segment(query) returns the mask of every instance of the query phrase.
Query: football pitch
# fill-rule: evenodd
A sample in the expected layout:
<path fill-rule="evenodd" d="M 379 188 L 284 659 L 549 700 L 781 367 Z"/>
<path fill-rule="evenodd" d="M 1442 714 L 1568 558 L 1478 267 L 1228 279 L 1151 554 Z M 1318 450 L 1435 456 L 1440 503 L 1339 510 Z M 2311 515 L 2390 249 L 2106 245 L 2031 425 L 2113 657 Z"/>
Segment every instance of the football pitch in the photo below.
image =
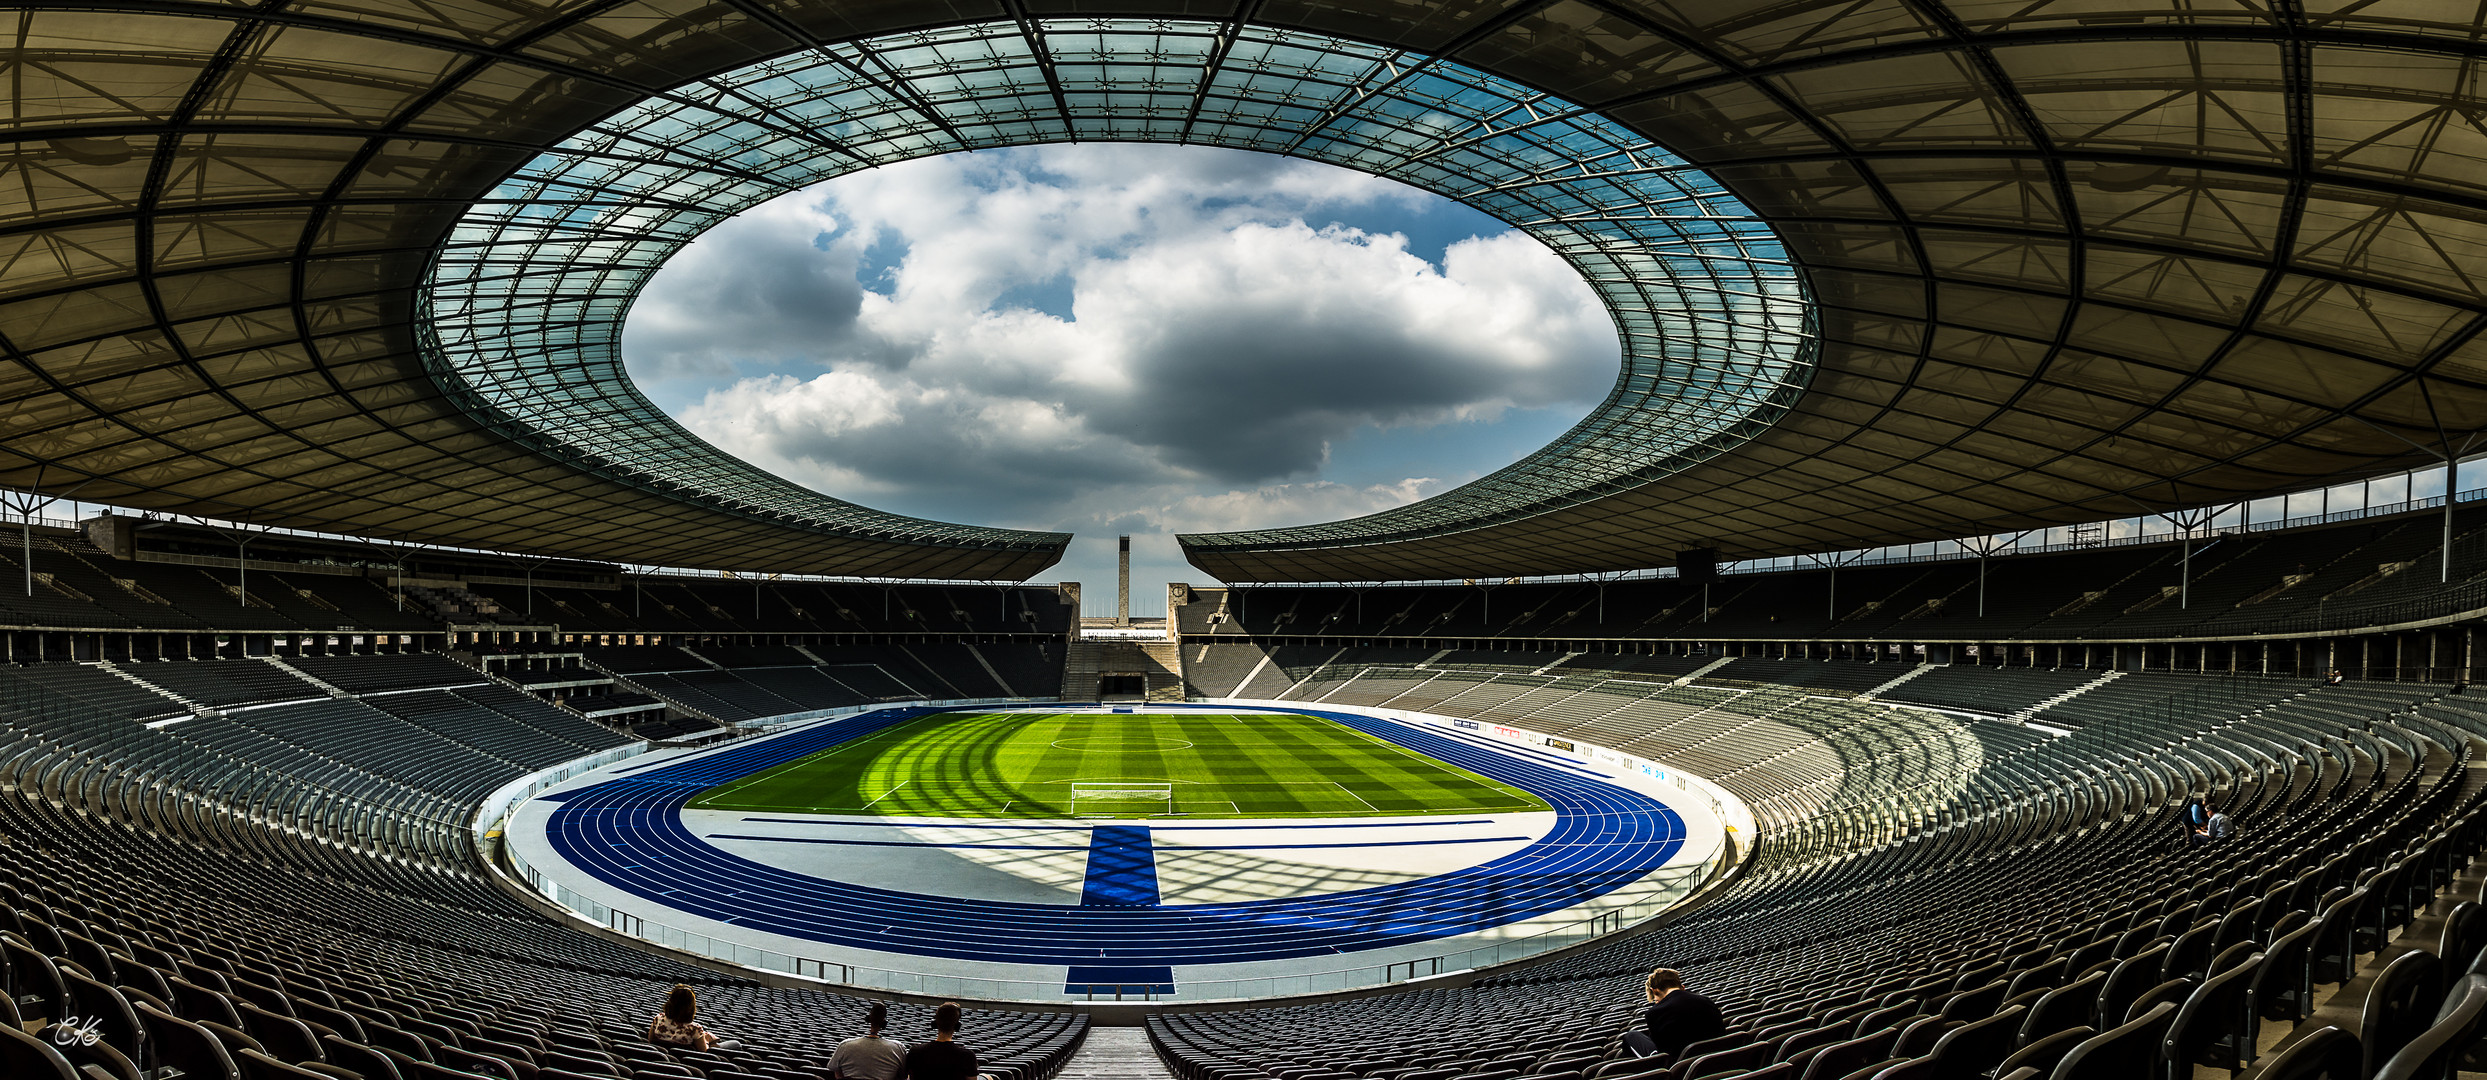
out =
<path fill-rule="evenodd" d="M 1548 804 L 1528 793 L 1320 718 L 1289 714 L 1074 714 L 961 712 L 924 716 L 713 788 L 689 802 L 690 809 L 898 816 L 1034 818 L 1218 818 L 1391 816 L 1545 810 Z"/>

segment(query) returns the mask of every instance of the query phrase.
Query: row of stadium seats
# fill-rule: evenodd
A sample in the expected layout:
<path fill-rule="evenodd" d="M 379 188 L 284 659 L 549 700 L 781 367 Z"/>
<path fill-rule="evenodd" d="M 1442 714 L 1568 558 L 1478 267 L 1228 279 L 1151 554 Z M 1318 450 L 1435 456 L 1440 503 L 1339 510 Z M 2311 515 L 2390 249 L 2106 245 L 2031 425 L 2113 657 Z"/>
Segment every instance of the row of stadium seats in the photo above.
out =
<path fill-rule="evenodd" d="M 2176 542 L 1996 558 L 1844 567 L 1836 572 L 1820 569 L 1725 575 L 1707 583 L 1677 580 L 1374 587 L 1280 586 L 1197 590 L 1173 614 L 1182 635 L 1373 638 L 1672 638 L 1802 640 L 1811 638 L 2102 639 L 2251 634 L 2278 629 L 2389 624 L 2428 607 L 2449 593 L 2436 570 L 2442 551 L 2441 516 L 2421 515 L 2278 533 L 2240 533 L 2194 541 L 2190 555 Z M 2457 567 L 2487 566 L 2487 508 L 2470 507 L 2457 513 L 2454 547 Z M 2455 586 L 2478 579 L 2466 570 Z"/>
<path fill-rule="evenodd" d="M 1053 586 L 960 586 L 775 580 L 728 582 L 712 578 L 626 577 L 603 567 L 596 584 L 550 577 L 538 584 L 472 580 L 460 586 L 440 582 L 475 576 L 509 576 L 511 567 L 446 565 L 425 573 L 390 565 L 355 566 L 370 553 L 354 545 L 286 537 L 291 561 L 255 544 L 247 582 L 231 564 L 232 546 L 208 546 L 219 566 L 113 557 L 75 531 L 46 528 L 0 552 L 0 578 L 19 583 L 31 566 L 33 588 L 0 588 L 0 624 L 86 629 L 301 631 L 437 632 L 446 624 L 560 625 L 568 633 L 589 635 L 854 634 L 1062 635 L 1079 616 L 1067 599 Z M 436 583 L 397 589 L 388 582 L 402 572 Z"/>
<path fill-rule="evenodd" d="M 190 565 L 115 561 L 74 533 L 50 530 L 30 540 L 31 555 L 13 544 L 0 557 L 11 584 L 22 582 L 31 564 L 34 588 L 0 588 L 0 620 L 23 625 L 180 631 L 205 628 L 282 631 L 351 627 L 368 630 L 438 630 L 441 620 L 418 604 L 405 605 L 378 580 L 310 572 L 282 573 L 261 569 L 252 571 L 247 604 L 239 590 L 240 578 L 234 573 Z"/>
<path fill-rule="evenodd" d="M 466 591 L 493 601 L 500 613 L 486 620 L 513 623 L 559 623 L 567 632 L 587 634 L 856 633 L 1062 634 L 1078 615 L 1053 587 L 1009 586 L 876 585 L 834 582 L 778 581 L 727 582 L 648 578 L 611 588 L 591 589 L 562 585 L 514 586 L 503 583 L 471 583 Z"/>
<path fill-rule="evenodd" d="M 977 643 L 944 642 L 804 648 L 788 646 L 585 646 L 584 664 L 697 715 L 731 723 L 823 709 L 915 700 L 1058 697 L 1062 688 L 1062 645 L 1038 640 Z"/>

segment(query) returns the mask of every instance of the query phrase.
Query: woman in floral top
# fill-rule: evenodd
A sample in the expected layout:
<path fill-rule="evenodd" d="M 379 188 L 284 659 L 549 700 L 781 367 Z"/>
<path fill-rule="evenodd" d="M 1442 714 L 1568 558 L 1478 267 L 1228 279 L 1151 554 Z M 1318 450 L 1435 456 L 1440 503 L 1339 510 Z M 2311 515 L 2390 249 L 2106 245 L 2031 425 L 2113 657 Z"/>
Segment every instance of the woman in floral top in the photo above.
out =
<path fill-rule="evenodd" d="M 708 1031 L 696 1020 L 697 998 L 692 986 L 678 984 L 671 991 L 663 1008 L 651 1022 L 647 1034 L 650 1041 L 661 1045 L 700 1050 L 723 1049 L 739 1049 L 739 1041 L 721 1039 Z"/>

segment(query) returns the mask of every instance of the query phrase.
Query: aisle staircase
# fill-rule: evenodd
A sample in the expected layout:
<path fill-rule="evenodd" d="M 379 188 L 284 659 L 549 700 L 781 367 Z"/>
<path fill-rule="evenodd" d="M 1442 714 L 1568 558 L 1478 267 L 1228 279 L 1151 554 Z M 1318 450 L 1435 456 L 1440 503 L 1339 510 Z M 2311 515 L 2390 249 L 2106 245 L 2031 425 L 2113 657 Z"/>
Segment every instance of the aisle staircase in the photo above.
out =
<path fill-rule="evenodd" d="M 1137 675 L 1143 678 L 1143 700 L 1150 702 L 1182 702 L 1185 698 L 1179 646 L 1172 642 L 1141 642 L 1117 640 L 1084 640 L 1071 642 L 1066 650 L 1062 698 L 1073 701 L 1098 700 L 1103 675 Z"/>
<path fill-rule="evenodd" d="M 1104 643 L 1091 641 L 1079 640 L 1070 642 L 1066 650 L 1064 674 L 1061 689 L 1061 698 L 1066 701 L 1091 701 L 1099 698 L 1100 668 Z"/>
<path fill-rule="evenodd" d="M 1143 672 L 1145 679 L 1145 700 L 1152 702 L 1182 702 L 1186 697 L 1181 670 L 1180 646 L 1172 642 L 1143 642 L 1136 644 L 1148 663 Z"/>
<path fill-rule="evenodd" d="M 1939 666 L 1931 663 L 1919 663 L 1909 667 L 1904 673 L 1857 695 L 1861 699 L 1877 698 L 1891 689 L 1927 673 Z"/>
<path fill-rule="evenodd" d="M 91 663 L 96 667 L 150 692 L 178 703 L 194 715 L 202 716 L 219 715 L 207 706 L 195 700 L 171 691 L 122 668 L 110 660 L 102 660 Z"/>
<path fill-rule="evenodd" d="M 2026 723 L 2036 718 L 2045 711 L 2116 679 L 2125 673 L 2120 670 L 2111 670 L 2092 680 L 2077 687 L 2041 701 L 2010 714 L 2006 719 L 2015 722 Z"/>
<path fill-rule="evenodd" d="M 1173 1075 L 1151 1045 L 1144 1028 L 1092 1026 L 1080 1048 L 1056 1075 L 1055 1080 L 1174 1080 Z"/>

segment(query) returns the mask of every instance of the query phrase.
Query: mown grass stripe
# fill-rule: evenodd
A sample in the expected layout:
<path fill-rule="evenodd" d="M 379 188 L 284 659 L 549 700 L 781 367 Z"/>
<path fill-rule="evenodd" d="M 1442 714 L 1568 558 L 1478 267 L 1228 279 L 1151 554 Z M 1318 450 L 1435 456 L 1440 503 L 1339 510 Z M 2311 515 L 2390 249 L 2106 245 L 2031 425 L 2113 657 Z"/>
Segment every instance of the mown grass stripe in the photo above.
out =
<path fill-rule="evenodd" d="M 1540 810 L 1548 808 L 1537 797 L 1323 718 L 1291 714 L 1119 714 L 947 713 L 922 717 L 714 787 L 688 804 L 693 809 L 902 817 L 1179 819 L 1394 816 Z M 1169 785 L 1173 799 L 1072 798 L 1072 784 L 1122 781 Z"/>

